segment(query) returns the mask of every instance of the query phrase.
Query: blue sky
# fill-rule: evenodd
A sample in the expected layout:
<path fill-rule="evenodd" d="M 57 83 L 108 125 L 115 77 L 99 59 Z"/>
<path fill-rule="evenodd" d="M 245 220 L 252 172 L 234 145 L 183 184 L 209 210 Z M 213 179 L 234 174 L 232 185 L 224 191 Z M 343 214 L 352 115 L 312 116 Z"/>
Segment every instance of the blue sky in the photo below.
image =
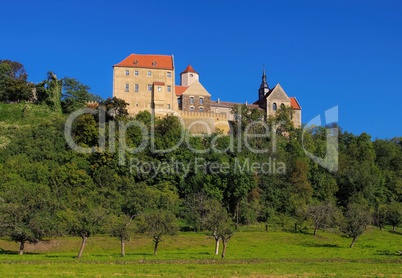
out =
<path fill-rule="evenodd" d="M 18 61 L 24 65 L 32 82 L 38 82 L 46 78 L 46 72 L 53 71 L 60 77 L 73 77 L 92 88 L 92 92 L 106 98 L 112 96 L 112 65 L 118 63 L 131 53 L 173 54 L 175 58 L 176 76 L 190 63 L 200 74 L 200 81 L 212 95 L 213 99 L 241 102 L 256 100 L 261 78 L 262 65 L 266 66 L 270 88 L 279 82 L 289 96 L 296 96 L 303 109 L 302 115 L 304 124 L 333 106 L 339 105 L 339 124 L 344 130 L 358 134 L 365 131 L 375 138 L 387 138 L 402 136 L 401 112 L 402 104 L 402 2 L 398 0 L 366 1 L 341 0 L 287 1 L 159 1 L 84 1 L 21 0 L 17 1 L 4 1 L 1 5 L 0 25 L 2 29 L 1 36 L 0 58 Z"/>

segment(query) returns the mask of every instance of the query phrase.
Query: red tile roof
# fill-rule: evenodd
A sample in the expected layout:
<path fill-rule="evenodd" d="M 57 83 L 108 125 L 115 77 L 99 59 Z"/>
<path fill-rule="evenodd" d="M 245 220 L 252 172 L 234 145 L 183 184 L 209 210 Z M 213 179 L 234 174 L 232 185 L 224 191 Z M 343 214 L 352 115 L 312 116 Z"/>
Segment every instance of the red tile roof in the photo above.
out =
<path fill-rule="evenodd" d="M 158 55 L 138 54 L 131 54 L 122 61 L 119 63 L 114 65 L 114 66 L 119 67 L 132 67 L 145 68 L 168 69 L 173 70 L 174 66 L 173 64 L 173 60 L 172 56 L 166 55 Z"/>
<path fill-rule="evenodd" d="M 190 72 L 199 74 L 193 69 L 193 67 L 189 64 L 183 72 L 181 72 L 181 74 Z"/>
<path fill-rule="evenodd" d="M 295 97 L 290 97 L 290 99 L 291 103 L 290 103 L 292 108 L 294 109 L 301 110 L 301 108 L 298 102 Z"/>
<path fill-rule="evenodd" d="M 163 82 L 156 81 L 152 83 L 155 85 L 158 85 L 165 86 L 165 83 Z"/>
<path fill-rule="evenodd" d="M 184 86 L 180 86 L 176 85 L 175 88 L 175 94 L 178 96 L 182 95 L 184 92 L 188 87 Z"/>

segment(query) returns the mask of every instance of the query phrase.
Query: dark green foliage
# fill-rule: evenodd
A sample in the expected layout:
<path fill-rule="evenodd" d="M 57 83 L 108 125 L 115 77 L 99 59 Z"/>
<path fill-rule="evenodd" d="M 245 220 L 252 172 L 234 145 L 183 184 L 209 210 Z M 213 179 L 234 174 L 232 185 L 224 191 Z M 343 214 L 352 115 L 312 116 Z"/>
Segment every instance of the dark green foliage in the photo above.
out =
<path fill-rule="evenodd" d="M 34 85 L 27 81 L 28 76 L 25 70 L 23 65 L 18 62 L 7 60 L 0 60 L 0 102 L 13 102 L 30 101 L 34 101 L 34 92 L 33 94 Z"/>
<path fill-rule="evenodd" d="M 83 84 L 74 78 L 66 77 L 62 79 L 62 87 L 61 106 L 64 113 L 71 113 L 77 110 L 85 107 L 88 102 L 97 102 L 101 101 L 101 98 L 89 92 L 91 87 Z"/>

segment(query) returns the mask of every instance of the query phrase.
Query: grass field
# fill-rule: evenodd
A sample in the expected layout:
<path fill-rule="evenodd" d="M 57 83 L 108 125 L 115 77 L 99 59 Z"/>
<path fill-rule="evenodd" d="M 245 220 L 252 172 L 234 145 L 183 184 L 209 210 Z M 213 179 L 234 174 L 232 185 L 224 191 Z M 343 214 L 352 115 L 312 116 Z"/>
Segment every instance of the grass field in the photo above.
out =
<path fill-rule="evenodd" d="M 152 256 L 152 243 L 150 239 L 142 237 L 134 237 L 126 246 L 126 257 L 120 257 L 119 240 L 105 236 L 98 236 L 90 238 L 81 259 L 75 259 L 80 243 L 80 238 L 63 238 L 50 240 L 26 247 L 27 253 L 21 256 L 16 254 L 18 244 L 4 240 L 0 240 L 0 277 L 7 277 L 402 277 L 402 257 L 398 252 L 402 247 L 402 234 L 370 227 L 363 236 L 359 237 L 354 248 L 349 248 L 350 239 L 329 232 L 320 232 L 316 235 L 276 231 L 263 233 L 261 226 L 238 231 L 230 241 L 225 260 L 213 255 L 214 241 L 203 233 L 185 232 L 176 237 L 171 237 L 162 242 L 157 256 Z"/>

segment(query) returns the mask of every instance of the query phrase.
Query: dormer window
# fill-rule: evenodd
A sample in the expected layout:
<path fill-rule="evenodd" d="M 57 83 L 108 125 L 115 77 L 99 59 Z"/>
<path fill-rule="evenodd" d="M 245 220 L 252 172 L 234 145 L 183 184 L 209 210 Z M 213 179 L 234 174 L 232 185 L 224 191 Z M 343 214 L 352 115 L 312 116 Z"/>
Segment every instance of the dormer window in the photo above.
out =
<path fill-rule="evenodd" d="M 137 58 L 134 62 L 135 65 L 138 65 L 138 61 Z"/>
<path fill-rule="evenodd" d="M 153 61 L 152 65 L 154 66 L 152 67 L 156 67 L 157 63 L 156 61 Z"/>

